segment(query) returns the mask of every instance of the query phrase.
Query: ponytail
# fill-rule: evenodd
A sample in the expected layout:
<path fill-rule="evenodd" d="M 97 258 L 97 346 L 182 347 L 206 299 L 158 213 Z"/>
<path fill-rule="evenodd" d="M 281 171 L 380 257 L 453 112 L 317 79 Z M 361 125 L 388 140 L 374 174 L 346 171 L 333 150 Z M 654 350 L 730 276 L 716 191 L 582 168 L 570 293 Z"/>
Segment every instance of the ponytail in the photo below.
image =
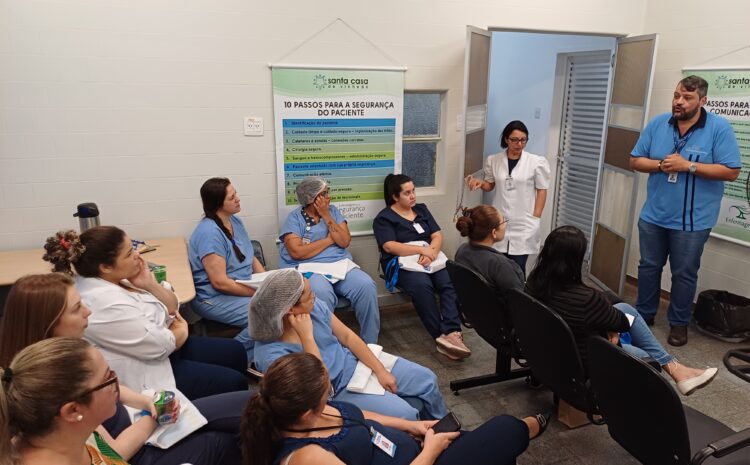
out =
<path fill-rule="evenodd" d="M 10 430 L 9 407 L 6 390 L 10 382 L 10 373 L 8 369 L 0 368 L 2 373 L 0 383 L 0 465 L 12 465 L 18 463 L 18 458 L 11 446 L 14 433 Z"/>
<path fill-rule="evenodd" d="M 244 465 L 266 465 L 273 462 L 280 449 L 282 438 L 273 418 L 273 413 L 261 394 L 257 392 L 247 403 L 241 421 L 241 445 Z"/>

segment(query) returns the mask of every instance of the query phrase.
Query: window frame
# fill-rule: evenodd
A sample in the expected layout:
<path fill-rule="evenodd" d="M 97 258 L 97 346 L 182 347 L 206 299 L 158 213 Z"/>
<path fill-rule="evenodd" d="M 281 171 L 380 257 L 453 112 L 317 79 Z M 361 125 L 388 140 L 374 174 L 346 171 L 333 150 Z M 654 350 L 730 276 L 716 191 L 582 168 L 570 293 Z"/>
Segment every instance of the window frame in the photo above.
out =
<path fill-rule="evenodd" d="M 401 172 L 404 173 L 404 163 L 405 153 L 404 146 L 409 143 L 416 143 L 435 142 L 435 181 L 433 186 L 418 186 L 417 191 L 419 196 L 441 195 L 445 194 L 446 172 L 445 168 L 446 160 L 446 142 L 445 140 L 447 89 L 404 89 L 404 97 L 407 94 L 438 94 L 440 98 L 439 107 L 439 114 L 437 119 L 438 125 L 438 134 L 426 136 L 418 135 L 407 135 L 402 131 L 402 153 Z M 406 114 L 403 119 L 406 120 Z"/>

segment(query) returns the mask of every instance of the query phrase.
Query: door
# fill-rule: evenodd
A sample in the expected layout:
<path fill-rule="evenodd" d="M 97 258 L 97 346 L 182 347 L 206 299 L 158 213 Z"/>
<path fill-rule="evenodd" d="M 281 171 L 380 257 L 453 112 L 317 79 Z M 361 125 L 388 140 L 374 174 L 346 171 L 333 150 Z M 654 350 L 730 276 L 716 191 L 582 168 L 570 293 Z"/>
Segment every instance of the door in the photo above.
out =
<path fill-rule="evenodd" d="M 629 168 L 630 154 L 646 122 L 656 51 L 657 35 L 649 35 L 618 39 L 617 50 L 613 58 L 614 66 L 614 75 L 609 107 L 602 168 L 596 205 L 590 271 L 590 277 L 600 285 L 620 295 L 623 289 L 636 208 L 636 200 L 638 188 L 638 175 Z"/>
<path fill-rule="evenodd" d="M 583 231 L 590 244 L 593 233 L 595 204 L 601 164 L 601 156 L 610 83 L 611 61 L 611 50 L 597 51 L 567 54 L 560 58 L 565 60 L 563 103 L 557 159 L 555 198 L 553 204 L 553 228 L 564 225 L 574 225 Z"/>

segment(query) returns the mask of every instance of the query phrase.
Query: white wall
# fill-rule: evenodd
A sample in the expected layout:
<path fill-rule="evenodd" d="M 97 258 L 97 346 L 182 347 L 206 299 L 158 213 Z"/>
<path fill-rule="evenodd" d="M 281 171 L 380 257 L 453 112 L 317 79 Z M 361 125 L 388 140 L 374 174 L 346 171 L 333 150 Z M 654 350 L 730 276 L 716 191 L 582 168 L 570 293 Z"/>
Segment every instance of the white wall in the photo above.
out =
<path fill-rule="evenodd" d="M 719 66 L 742 66 L 750 68 L 750 22 L 750 2 L 739 0 L 730 0 L 715 4 L 669 0 L 649 0 L 646 10 L 644 32 L 649 33 L 659 32 L 659 38 L 655 76 L 651 96 L 650 117 L 670 110 L 672 94 L 677 82 L 682 78 L 682 68 L 705 64 Z M 703 255 L 697 291 L 713 288 L 722 289 L 750 297 L 750 248 L 710 237 Z M 636 277 L 639 254 L 637 224 L 634 228 L 627 273 Z M 646 176 L 642 175 L 639 185 L 638 213 L 645 198 Z M 662 288 L 669 290 L 671 277 L 667 269 L 662 278 Z M 742 51 L 719 58 L 723 55 L 744 47 Z"/>
<path fill-rule="evenodd" d="M 138 1 L 114 0 L 0 0 L 0 250 L 39 247 L 46 236 L 58 229 L 77 227 L 71 215 L 77 202 L 98 202 L 104 223 L 120 225 L 136 238 L 188 235 L 201 215 L 197 188 L 212 175 L 228 175 L 238 187 L 243 203 L 242 217 L 251 235 L 262 242 L 272 264 L 276 263 L 274 240 L 277 231 L 275 170 L 269 62 L 276 61 L 339 16 L 406 67 L 407 89 L 447 89 L 447 182 L 441 193 L 425 199 L 447 233 L 446 250 L 452 254 L 457 239 L 451 221 L 456 196 L 461 140 L 454 124 L 462 108 L 465 25 L 626 33 L 641 32 L 646 0 L 493 1 L 411 0 L 384 0 L 376 3 L 336 0 L 321 1 L 185 0 Z M 352 247 L 356 260 L 374 276 L 377 253 L 372 237 L 356 238 Z M 264 116 L 266 132 L 262 138 L 242 136 L 242 116 Z"/>
<path fill-rule="evenodd" d="M 551 164 L 554 163 L 554 154 L 547 153 L 549 141 L 548 137 L 552 107 L 557 59 L 558 53 L 568 53 L 581 51 L 612 50 L 615 44 L 615 39 L 611 37 L 508 32 L 493 32 L 492 39 L 492 55 L 488 104 L 487 130 L 485 141 L 485 155 L 496 153 L 502 150 L 499 143 L 499 138 L 506 124 L 513 120 L 522 120 L 530 131 L 530 138 L 525 150 L 529 152 L 547 156 Z M 534 113 L 539 109 L 539 117 Z"/>

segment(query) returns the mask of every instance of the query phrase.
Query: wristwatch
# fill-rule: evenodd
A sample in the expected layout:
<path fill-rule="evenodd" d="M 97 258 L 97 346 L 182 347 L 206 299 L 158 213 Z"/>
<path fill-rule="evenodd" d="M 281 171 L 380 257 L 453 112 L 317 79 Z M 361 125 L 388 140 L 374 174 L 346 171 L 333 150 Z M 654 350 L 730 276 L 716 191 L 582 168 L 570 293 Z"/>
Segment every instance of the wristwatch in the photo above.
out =
<path fill-rule="evenodd" d="M 688 170 L 690 174 L 695 174 L 697 170 L 697 165 L 694 163 L 690 163 L 689 168 Z"/>

